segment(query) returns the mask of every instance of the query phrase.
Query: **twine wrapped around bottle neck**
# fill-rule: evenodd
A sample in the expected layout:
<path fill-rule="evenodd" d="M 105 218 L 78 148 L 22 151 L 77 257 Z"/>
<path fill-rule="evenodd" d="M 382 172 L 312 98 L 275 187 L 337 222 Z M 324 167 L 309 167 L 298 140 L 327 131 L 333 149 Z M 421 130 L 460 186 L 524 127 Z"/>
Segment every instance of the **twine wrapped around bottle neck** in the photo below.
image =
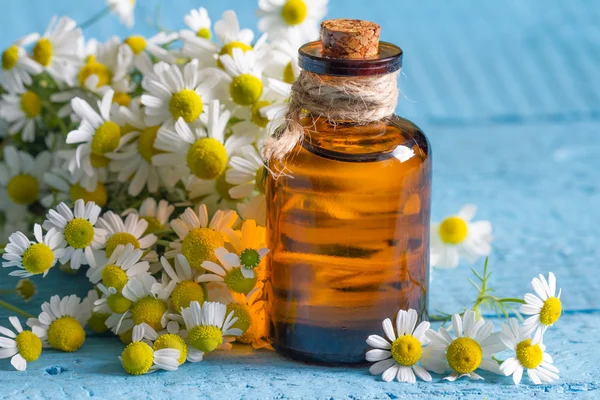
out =
<path fill-rule="evenodd" d="M 284 159 L 304 137 L 304 129 L 300 121 L 306 112 L 314 119 L 321 117 L 333 121 L 352 121 L 358 124 L 365 124 L 381 120 L 393 114 L 397 103 L 398 93 L 397 80 L 399 71 L 387 74 L 359 76 L 339 76 L 321 75 L 303 70 L 291 88 L 291 98 L 283 125 L 279 127 L 274 136 L 267 141 L 265 148 L 265 157 L 267 161 Z"/>

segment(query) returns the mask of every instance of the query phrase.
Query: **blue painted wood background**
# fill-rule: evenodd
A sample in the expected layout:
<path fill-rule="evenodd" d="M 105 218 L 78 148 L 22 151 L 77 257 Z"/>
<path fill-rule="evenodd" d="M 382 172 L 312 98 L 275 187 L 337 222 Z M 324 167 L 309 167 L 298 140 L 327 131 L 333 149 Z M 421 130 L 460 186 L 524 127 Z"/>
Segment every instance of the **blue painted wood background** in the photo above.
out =
<path fill-rule="evenodd" d="M 8 362 L 0 362 L 0 398 L 83 398 L 92 396 L 136 399 L 199 396 L 210 398 L 343 398 L 377 399 L 445 397 L 474 398 L 572 397 L 594 399 L 600 397 L 600 311 L 598 265 L 600 258 L 600 83 L 600 3 L 592 0 L 536 1 L 507 0 L 499 2 L 471 0 L 424 2 L 389 0 L 331 0 L 329 16 L 370 19 L 382 24 L 382 38 L 400 45 L 405 53 L 398 113 L 415 121 L 427 132 L 434 149 L 433 219 L 438 219 L 469 202 L 479 205 L 479 217 L 492 220 L 495 238 L 491 264 L 494 274 L 491 282 L 500 296 L 523 296 L 533 275 L 554 271 L 563 290 L 565 314 L 546 337 L 547 346 L 562 374 L 558 382 L 542 386 L 513 385 L 509 378 L 485 375 L 487 381 L 407 385 L 381 382 L 362 368 L 324 368 L 290 362 L 270 352 L 252 352 L 242 347 L 230 353 L 211 356 L 203 363 L 184 366 L 178 373 L 131 377 L 124 375 L 116 358 L 123 348 L 118 340 L 91 337 L 80 351 L 72 355 L 48 351 L 24 373 L 13 372 Z M 104 6 L 102 0 L 0 0 L 0 49 L 27 32 L 44 30 L 51 14 L 67 14 L 81 22 Z M 214 20 L 224 9 L 235 8 L 244 27 L 255 27 L 255 1 L 138 0 L 136 33 L 149 34 L 153 31 L 146 21 L 153 18 L 156 5 L 160 5 L 160 23 L 171 29 L 183 28 L 182 17 L 192 7 L 206 6 Z M 455 270 L 436 271 L 431 289 L 431 311 L 456 312 L 476 294 L 467 281 L 470 274 L 467 264 Z M 67 277 L 55 269 L 43 282 L 37 278 L 40 293 L 31 304 L 21 304 L 32 312 L 53 293 L 85 293 L 85 277 Z M 110 17 L 84 32 L 104 40 L 112 34 L 125 36 L 129 32 Z M 0 289 L 11 288 L 16 281 L 0 270 Z M 8 314 L 0 310 L 2 321 Z"/>

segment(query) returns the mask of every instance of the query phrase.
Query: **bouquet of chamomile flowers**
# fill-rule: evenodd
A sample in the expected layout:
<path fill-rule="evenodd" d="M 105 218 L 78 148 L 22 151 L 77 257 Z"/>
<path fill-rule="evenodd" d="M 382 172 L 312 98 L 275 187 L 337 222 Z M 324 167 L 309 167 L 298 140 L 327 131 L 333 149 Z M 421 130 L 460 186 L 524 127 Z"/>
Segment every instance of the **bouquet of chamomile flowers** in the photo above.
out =
<path fill-rule="evenodd" d="M 132 35 L 126 38 L 113 37 L 104 42 L 84 37 L 81 29 L 90 23 L 79 24 L 67 16 L 53 18 L 44 34 L 33 33 L 19 39 L 2 52 L 0 75 L 0 133 L 2 137 L 0 172 L 0 239 L 3 243 L 3 267 L 11 269 L 9 275 L 21 278 L 20 291 L 34 294 L 29 276 L 46 274 L 54 268 L 70 271 L 84 269 L 91 286 L 87 298 L 54 296 L 42 305 L 39 315 L 26 321 L 31 330 L 25 330 L 17 317 L 9 317 L 16 332 L 0 326 L 0 358 L 9 358 L 18 371 L 39 357 L 44 345 L 71 353 L 83 346 L 87 329 L 99 333 L 110 331 L 127 345 L 120 359 L 125 370 L 134 375 L 160 369 L 173 370 L 186 361 L 199 361 L 210 351 L 231 347 L 233 341 L 269 348 L 266 305 L 272 293 L 266 279 L 265 212 L 263 142 L 282 120 L 291 86 L 299 73 L 296 57 L 298 45 L 318 37 L 318 24 L 325 14 L 326 0 L 259 1 L 259 29 L 263 34 L 256 39 L 252 30 L 240 28 L 235 11 L 227 11 L 213 24 L 205 8 L 193 9 L 183 19 L 187 28 L 177 32 L 161 31 L 151 37 Z M 133 25 L 134 1 L 109 0 L 106 9 L 117 14 L 126 25 Z"/>

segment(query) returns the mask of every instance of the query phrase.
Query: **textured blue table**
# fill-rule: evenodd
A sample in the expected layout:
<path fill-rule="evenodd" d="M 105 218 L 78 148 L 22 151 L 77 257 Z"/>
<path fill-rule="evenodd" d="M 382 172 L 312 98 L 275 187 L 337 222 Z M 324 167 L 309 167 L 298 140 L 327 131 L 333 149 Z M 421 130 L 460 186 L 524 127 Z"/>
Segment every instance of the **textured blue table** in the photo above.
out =
<path fill-rule="evenodd" d="M 397 112 L 414 120 L 428 133 L 434 149 L 433 217 L 437 220 L 468 202 L 479 205 L 479 217 L 491 220 L 494 228 L 494 250 L 491 258 L 492 284 L 500 295 L 521 297 L 528 289 L 533 275 L 554 271 L 563 290 L 565 314 L 545 339 L 561 373 L 560 381 L 542 386 L 515 385 L 507 378 L 484 374 L 487 381 L 447 383 L 408 385 L 380 382 L 364 368 L 324 368 L 288 361 L 271 352 L 253 352 L 243 347 L 228 353 L 213 354 L 202 363 L 184 366 L 177 372 L 135 377 L 125 376 L 116 358 L 123 348 L 118 340 L 92 337 L 75 355 L 48 351 L 24 373 L 13 372 L 8 362 L 0 362 L 0 398 L 155 398 L 172 397 L 245 398 L 477 398 L 572 397 L 594 399 L 600 397 L 600 299 L 600 281 L 596 273 L 600 252 L 600 158 L 600 81 L 597 77 L 600 66 L 600 4 L 592 1 L 506 1 L 500 2 L 456 1 L 449 5 L 383 1 L 332 0 L 329 16 L 373 19 L 383 26 L 383 38 L 400 44 L 406 52 L 401 86 L 404 95 Z M 0 0 L 0 46 L 7 46 L 12 39 L 33 30 L 43 30 L 50 14 L 66 13 L 81 21 L 103 6 L 101 1 L 31 0 L 17 2 Z M 455 270 L 436 271 L 431 289 L 431 310 L 453 312 L 474 299 L 474 290 L 467 282 L 470 272 L 466 265 Z M 162 21 L 169 28 L 180 28 L 182 15 L 193 6 L 205 5 L 214 16 L 229 7 L 238 10 L 243 25 L 254 27 L 253 1 L 222 0 L 211 4 L 182 0 L 163 6 Z M 83 276 L 67 277 L 55 269 L 43 282 L 37 279 L 40 294 L 25 308 L 33 312 L 61 283 L 60 294 L 83 293 L 87 287 Z M 152 33 L 143 20 L 152 15 L 157 0 L 139 1 L 137 32 Z M 106 20 L 85 33 L 105 39 L 110 33 L 127 34 L 115 21 Z M 15 281 L 0 270 L 0 289 L 11 288 Z M 8 314 L 0 310 L 3 322 Z"/>

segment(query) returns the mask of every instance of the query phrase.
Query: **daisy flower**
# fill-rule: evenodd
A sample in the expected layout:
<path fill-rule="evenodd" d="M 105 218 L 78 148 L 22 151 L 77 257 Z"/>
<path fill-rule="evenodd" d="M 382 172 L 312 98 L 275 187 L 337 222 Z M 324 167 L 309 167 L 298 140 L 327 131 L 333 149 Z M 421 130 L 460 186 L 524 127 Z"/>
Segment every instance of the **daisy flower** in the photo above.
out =
<path fill-rule="evenodd" d="M 145 325 L 139 325 L 133 328 L 132 341 L 123 351 L 119 358 L 126 372 L 133 375 L 141 375 L 161 369 L 175 372 L 180 364 L 179 361 L 181 354 L 180 350 L 173 348 L 168 348 L 154 349 L 148 344 L 142 341 L 147 335 L 153 335 L 150 333 L 145 333 Z"/>
<path fill-rule="evenodd" d="M 479 368 L 499 374 L 498 363 L 491 358 L 495 353 L 505 350 L 504 345 L 497 334 L 491 334 L 494 325 L 489 320 L 486 324 L 483 319 L 476 320 L 475 312 L 471 310 L 466 310 L 463 317 L 458 314 L 452 315 L 452 327 L 455 337 L 451 336 L 448 331 L 442 327 L 437 331 L 430 329 L 426 332 L 426 336 L 430 340 L 430 344 L 425 350 L 421 359 L 422 365 L 428 370 L 441 374 L 451 369 L 452 373 L 443 379 L 453 381 L 465 376 L 473 380 L 484 379 L 474 371 Z"/>
<path fill-rule="evenodd" d="M 106 0 L 106 4 L 115 15 L 118 16 L 121 23 L 129 28 L 129 29 L 133 28 L 135 21 L 134 13 L 136 4 L 136 0 Z"/>
<path fill-rule="evenodd" d="M 201 304 L 204 300 L 204 292 L 200 284 L 195 281 L 195 277 L 198 273 L 198 270 L 193 270 L 186 258 L 181 254 L 175 255 L 174 269 L 165 257 L 160 258 L 165 273 L 170 280 L 177 284 L 172 286 L 172 290 L 169 295 L 173 308 L 177 311 L 189 307 L 190 302 L 195 301 Z"/>
<path fill-rule="evenodd" d="M 529 377 L 534 384 L 548 383 L 559 379 L 558 375 L 559 371 L 553 364 L 553 360 L 551 356 L 545 352 L 545 347 L 541 342 L 537 343 L 533 343 L 530 336 L 523 333 L 523 329 L 519 327 L 517 320 L 510 317 L 508 325 L 502 324 L 502 332 L 499 337 L 508 349 L 512 351 L 514 355 L 504 361 L 499 367 L 501 372 L 506 376 L 512 375 L 514 384 L 520 384 L 525 367 Z"/>
<path fill-rule="evenodd" d="M 120 182 L 128 182 L 128 195 L 137 197 L 145 187 L 151 193 L 155 193 L 162 187 L 173 187 L 179 178 L 171 167 L 152 165 L 152 157 L 162 152 L 155 147 L 159 126 L 146 126 L 144 119 L 144 111 L 138 101 L 133 101 L 129 108 L 121 107 L 118 112 L 124 120 L 122 126 L 129 126 L 133 141 L 119 148 L 117 152 L 107 154 L 111 161 L 109 167 L 111 171 L 118 173 L 117 178 Z"/>
<path fill-rule="evenodd" d="M 217 79 L 203 79 L 198 69 L 198 61 L 194 59 L 183 67 L 183 71 L 176 65 L 172 65 L 162 62 L 155 64 L 152 73 L 145 76 L 141 86 L 148 92 L 142 95 L 141 100 L 146 112 L 146 123 L 150 126 L 155 126 L 166 122 L 173 123 L 181 118 L 188 123 L 196 122 L 202 113 L 205 103 L 209 101 L 213 94 L 211 89 L 216 85 Z"/>
<path fill-rule="evenodd" d="M 9 92 L 20 92 L 25 91 L 25 87 L 32 84 L 32 80 L 31 75 L 37 75 L 43 72 L 43 67 L 29 57 L 26 51 L 22 46 L 32 40 L 28 39 L 33 35 L 19 40 L 2 52 L 2 62 L 0 70 L 0 86 L 2 86 Z M 37 34 L 34 34 L 33 39 L 34 41 Z"/>
<path fill-rule="evenodd" d="M 4 162 L 0 163 L 0 209 L 9 214 L 16 219 L 23 216 L 27 212 L 27 207 L 40 199 L 42 193 L 45 189 L 43 178 L 43 173 L 49 169 L 51 162 L 51 154 L 45 151 L 40 153 L 34 158 L 30 154 L 18 150 L 12 146 L 6 146 L 3 151 L 4 155 Z"/>
<path fill-rule="evenodd" d="M 245 220 L 239 232 L 240 237 L 232 242 L 236 252 L 236 257 L 238 257 L 243 277 L 252 279 L 256 276 L 255 271 L 260 270 L 258 276 L 260 280 L 264 279 L 265 268 L 263 262 L 269 250 L 266 246 L 266 228 L 258 226 L 254 220 Z"/>
<path fill-rule="evenodd" d="M 86 202 L 94 201 L 100 207 L 106 206 L 107 201 L 107 193 L 106 188 L 103 182 L 106 178 L 106 171 L 103 169 L 97 171 L 98 173 L 92 177 L 85 174 L 83 170 L 79 169 L 71 173 L 68 169 L 56 167 L 44 173 L 44 181 L 53 191 L 39 201 L 48 209 L 58 201 L 70 201 L 74 202 L 80 199 Z"/>
<path fill-rule="evenodd" d="M 271 72 L 268 70 L 272 69 L 276 70 L 275 78 L 279 79 L 288 84 L 293 84 L 301 72 L 298 62 L 298 49 L 304 43 L 300 41 L 298 37 L 294 36 L 294 37 L 279 39 L 272 43 L 273 55 L 273 62 L 269 63 L 265 70 Z"/>
<path fill-rule="evenodd" d="M 224 247 L 219 247 L 213 251 L 219 263 L 219 264 L 212 261 L 202 261 L 201 267 L 210 272 L 199 276 L 197 279 L 198 282 L 223 282 L 233 292 L 238 293 L 247 294 L 256 286 L 257 280 L 256 276 L 251 268 L 241 266 L 240 257 L 233 253 L 229 253 Z"/>
<path fill-rule="evenodd" d="M 50 302 L 46 302 L 42 304 L 42 311 L 37 318 L 28 318 L 27 325 L 39 331 L 39 336 L 55 349 L 67 352 L 72 352 L 77 350 L 82 346 L 85 341 L 86 336 L 84 328 L 85 324 L 90 317 L 91 309 L 87 301 L 81 301 L 80 298 L 74 295 L 61 298 L 57 295 L 51 297 Z"/>
<path fill-rule="evenodd" d="M 77 68 L 83 62 L 83 37 L 81 31 L 74 20 L 68 17 L 62 17 L 58 18 L 54 15 L 45 33 L 40 37 L 35 38 L 36 42 L 32 50 L 32 59 L 39 63 L 50 74 L 54 80 L 71 85 Z"/>
<path fill-rule="evenodd" d="M 177 332 L 173 333 L 165 332 L 167 333 L 157 332 L 147 324 L 143 323 L 133 329 L 143 329 L 144 331 L 143 338 L 148 341 L 154 351 L 165 349 L 174 349 L 179 351 L 178 363 L 181 365 L 185 362 L 188 355 L 188 347 L 184 339 Z"/>
<path fill-rule="evenodd" d="M 214 252 L 216 248 L 224 246 L 226 242 L 234 241 L 236 233 L 232 229 L 238 218 L 236 212 L 232 210 L 226 211 L 217 211 L 209 221 L 206 205 L 200 203 L 196 213 L 189 206 L 180 217 L 171 221 L 171 226 L 180 239 L 170 244 L 171 250 L 164 255 L 168 258 L 171 258 L 177 254 L 183 254 L 187 259 L 191 267 L 196 269 L 201 270 L 203 261 L 208 260 L 215 262 L 217 261 Z"/>
<path fill-rule="evenodd" d="M 407 311 L 400 309 L 396 317 L 396 329 L 398 337 L 395 333 L 390 318 L 384 319 L 382 326 L 388 340 L 378 335 L 370 335 L 365 342 L 373 348 L 366 353 L 366 361 L 377 362 L 368 369 L 372 375 L 382 374 L 382 379 L 387 382 L 395 378 L 400 382 L 416 383 L 416 376 L 429 383 L 432 379 L 431 375 L 422 367 L 418 365 L 423 353 L 423 346 L 427 345 L 428 341 L 425 335 L 431 323 L 423 321 L 416 325 L 418 317 L 414 308 Z"/>
<path fill-rule="evenodd" d="M 222 64 L 226 74 L 220 74 L 229 84 L 229 95 L 230 99 L 235 105 L 242 106 L 251 106 L 258 102 L 263 94 L 264 87 L 262 79 L 262 65 L 257 60 L 256 53 L 250 50 L 245 52 L 238 48 L 234 48 L 231 55 L 227 54 L 222 55 L 218 58 Z"/>
<path fill-rule="evenodd" d="M 244 145 L 238 155 L 232 157 L 229 164 L 230 166 L 226 173 L 226 182 L 233 186 L 229 189 L 229 195 L 234 199 L 240 199 L 251 198 L 252 205 L 256 210 L 256 219 L 261 225 L 265 225 L 266 209 L 265 187 L 264 185 L 265 165 L 263 160 L 259 153 L 253 145 Z M 243 204 L 242 208 L 246 211 L 247 205 Z"/>
<path fill-rule="evenodd" d="M 122 215 L 125 216 L 132 213 L 137 213 L 140 218 L 147 221 L 148 225 L 144 233 L 147 234 L 163 231 L 169 228 L 169 222 L 171 214 L 175 211 L 175 207 L 163 199 L 157 203 L 155 199 L 151 197 L 147 197 L 141 204 L 138 210 L 130 209 L 125 210 Z"/>
<path fill-rule="evenodd" d="M 101 266 L 89 269 L 86 275 L 89 279 L 91 283 L 96 284 L 101 281 L 104 286 L 108 288 L 114 287 L 117 291 L 122 290 L 126 283 L 137 275 L 144 274 L 149 270 L 149 263 L 146 261 L 140 261 L 144 251 L 135 248 L 130 242 L 125 245 L 117 245 L 107 262 Z"/>
<path fill-rule="evenodd" d="M 42 227 L 38 224 L 34 224 L 34 235 L 37 242 L 31 242 L 24 233 L 19 232 L 13 233 L 9 238 L 9 242 L 5 248 L 5 252 L 2 257 L 5 261 L 2 264 L 3 267 L 16 267 L 20 269 L 12 272 L 8 274 L 12 276 L 27 277 L 34 275 L 41 274 L 45 277 L 51 268 L 56 264 L 57 260 L 64 254 L 66 244 L 62 233 L 53 228 L 48 231 L 44 237 L 42 231 Z"/>
<path fill-rule="evenodd" d="M 327 0 L 259 0 L 259 8 L 258 15 L 261 17 L 258 23 L 258 29 L 262 32 L 268 33 L 270 37 L 282 38 L 300 38 L 304 42 L 318 39 L 319 35 L 319 23 L 326 13 Z"/>
<path fill-rule="evenodd" d="M 31 280 L 27 278 L 23 278 L 18 281 L 15 289 L 18 296 L 26 302 L 30 301 L 34 295 L 36 295 L 37 291 L 35 283 Z"/>
<path fill-rule="evenodd" d="M 533 344 L 541 342 L 543 335 L 548 327 L 552 326 L 560 317 L 562 310 L 562 304 L 560 300 L 561 290 L 556 295 L 556 276 L 550 271 L 547 281 L 544 276 L 540 274 L 538 278 L 533 278 L 532 282 L 532 286 L 536 294 L 528 293 L 524 296 L 525 304 L 521 305 L 519 310 L 523 315 L 532 315 L 523 322 L 524 335 L 533 335 Z"/>
<path fill-rule="evenodd" d="M 231 300 L 227 304 L 227 313 L 233 312 L 233 316 L 238 319 L 231 327 L 241 329 L 242 334 L 234 339 L 238 342 L 245 344 L 250 344 L 255 349 L 261 349 L 265 348 L 273 350 L 269 340 L 269 323 L 267 302 L 262 299 L 263 291 L 261 287 L 256 287 L 246 295 L 228 291 Z"/>
<path fill-rule="evenodd" d="M 184 18 L 184 22 L 189 28 L 195 36 L 209 40 L 211 37 L 211 22 L 210 18 L 206 9 L 201 7 L 197 9 L 192 9 Z"/>
<path fill-rule="evenodd" d="M 0 117 L 5 119 L 9 123 L 8 134 L 13 135 L 20 132 L 23 142 L 33 142 L 35 138 L 36 125 L 41 123 L 42 100 L 34 91 L 28 90 L 23 90 L 15 93 L 3 95 L 0 100 Z"/>
<path fill-rule="evenodd" d="M 75 270 L 79 269 L 82 264 L 87 264 L 91 267 L 97 267 L 94 251 L 103 248 L 105 242 L 106 230 L 94 227 L 102 209 L 93 202 L 84 203 L 84 200 L 77 200 L 72 211 L 65 203 L 60 203 L 56 208 L 49 211 L 43 224 L 43 228 L 49 231 L 54 228 L 64 236 L 67 246 L 63 255 L 59 259 L 63 265 L 70 260 L 70 267 Z"/>
<path fill-rule="evenodd" d="M 100 334 L 106 332 L 108 329 L 105 322 L 110 315 L 111 314 L 109 309 L 105 308 L 97 310 L 95 306 L 94 306 L 97 301 L 100 300 L 100 296 L 98 290 L 94 288 L 94 289 L 88 291 L 88 295 L 85 299 L 92 308 L 92 311 L 87 321 L 86 322 L 86 326 L 90 328 L 94 332 Z"/>
<path fill-rule="evenodd" d="M 11 363 L 16 370 L 25 371 L 27 366 L 27 362 L 31 362 L 37 360 L 41 354 L 42 350 L 42 341 L 40 337 L 41 330 L 35 328 L 31 331 L 27 330 L 23 330 L 22 326 L 19 320 L 16 316 L 10 316 L 9 320 L 11 324 L 16 331 L 16 335 L 12 330 L 0 325 L 0 354 L 0 358 L 11 358 Z"/>
<path fill-rule="evenodd" d="M 106 239 L 106 249 L 105 247 L 106 256 L 110 257 L 118 245 L 132 244 L 135 249 L 145 250 L 153 246 L 157 242 L 157 237 L 153 234 L 144 235 L 148 226 L 148 222 L 136 214 L 130 214 L 125 217 L 124 222 L 119 215 L 111 211 L 107 211 L 98 221 L 98 226 L 102 228 L 107 232 Z"/>
<path fill-rule="evenodd" d="M 131 58 L 135 67 L 144 74 L 151 73 L 153 68 L 153 61 L 151 57 L 170 63 L 175 63 L 175 56 L 162 46 L 178 39 L 178 33 L 170 33 L 160 32 L 149 38 L 138 35 L 134 35 L 127 37 L 122 44 L 132 53 Z"/>
<path fill-rule="evenodd" d="M 448 217 L 440 223 L 433 223 L 431 226 L 431 265 L 435 267 L 446 268 L 456 268 L 459 263 L 460 256 L 466 257 L 469 262 L 473 263 L 480 257 L 489 255 L 491 248 L 490 244 L 492 239 L 492 229 L 490 221 L 471 221 L 475 214 L 477 208 L 473 205 L 465 205 L 457 215 Z"/>
<path fill-rule="evenodd" d="M 188 307 L 181 310 L 181 314 L 185 322 L 188 334 L 188 342 L 190 347 L 188 356 L 197 361 L 201 360 L 204 354 L 213 351 L 224 343 L 224 336 L 238 336 L 242 333 L 240 329 L 232 328 L 233 324 L 238 320 L 233 316 L 233 312 L 229 312 L 226 316 L 226 307 L 223 303 L 209 302 L 204 302 L 201 307 L 197 301 L 192 301 Z"/>

